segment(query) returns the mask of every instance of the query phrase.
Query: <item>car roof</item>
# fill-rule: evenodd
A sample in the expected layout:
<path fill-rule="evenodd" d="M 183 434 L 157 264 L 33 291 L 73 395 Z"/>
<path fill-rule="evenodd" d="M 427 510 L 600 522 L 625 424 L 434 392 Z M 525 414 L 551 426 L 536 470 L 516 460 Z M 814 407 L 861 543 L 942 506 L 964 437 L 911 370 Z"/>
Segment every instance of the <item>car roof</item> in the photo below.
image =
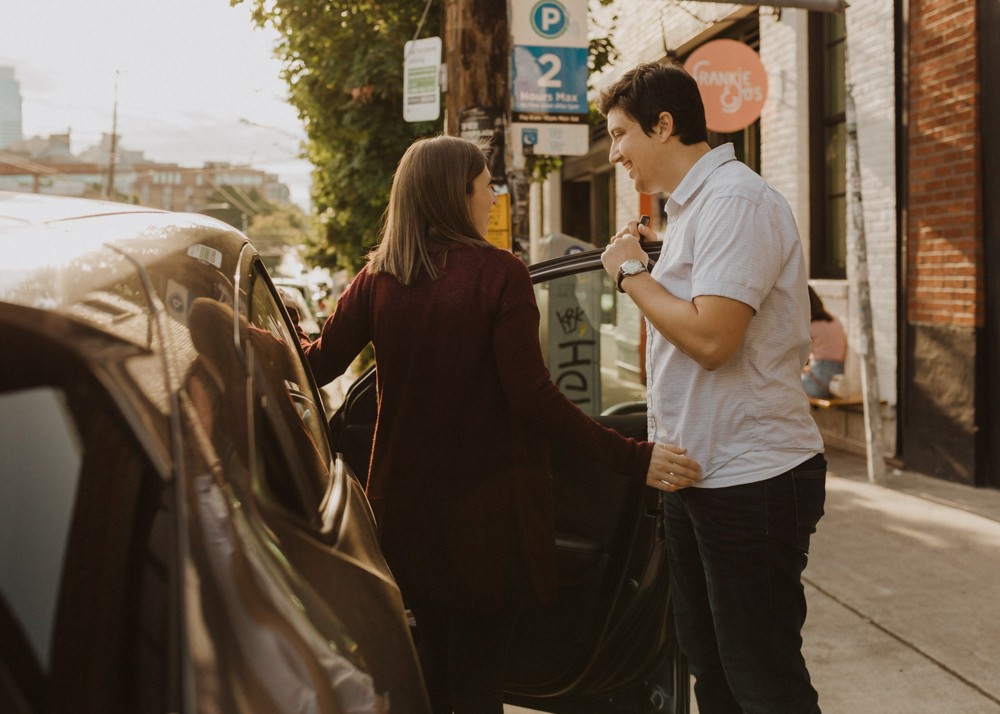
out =
<path fill-rule="evenodd" d="M 144 266 L 170 252 L 178 253 L 203 251 L 204 243 L 222 240 L 231 245 L 246 243 L 246 238 L 230 225 L 205 215 L 173 212 L 121 203 L 31 194 L 0 192 L 0 294 L 0 300 L 40 307 L 53 305 L 40 300 L 37 291 L 31 292 L 24 289 L 42 274 L 49 285 L 59 286 L 53 275 L 82 269 L 99 271 L 125 257 L 137 266 Z M 57 302 L 78 300 L 79 295 L 63 294 Z"/>
<path fill-rule="evenodd" d="M 27 224 L 35 225 L 102 215 L 145 213 L 167 213 L 162 210 L 116 202 L 80 198 L 9 192 L 0 191 L 0 226 Z"/>

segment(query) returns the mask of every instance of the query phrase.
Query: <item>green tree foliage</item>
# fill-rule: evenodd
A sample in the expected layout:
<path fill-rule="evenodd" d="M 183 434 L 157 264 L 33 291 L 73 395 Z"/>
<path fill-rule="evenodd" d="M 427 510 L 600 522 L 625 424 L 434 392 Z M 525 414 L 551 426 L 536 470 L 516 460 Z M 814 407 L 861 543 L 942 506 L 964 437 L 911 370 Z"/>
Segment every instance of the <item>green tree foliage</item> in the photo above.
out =
<path fill-rule="evenodd" d="M 289 98 L 304 123 L 307 136 L 304 153 L 313 165 L 312 203 L 318 218 L 318 231 L 310 234 L 309 259 L 320 266 L 356 270 L 377 240 L 393 172 L 400 157 L 414 139 L 442 131 L 443 122 L 406 123 L 402 118 L 403 58 L 404 44 L 415 37 L 440 35 L 441 3 L 421 0 L 230 0 L 232 5 L 245 3 L 251 7 L 254 21 L 261 26 L 272 25 L 282 37 L 275 52 L 284 64 L 283 77 L 289 87 Z M 609 26 L 598 29 L 609 34 L 590 41 L 590 71 L 598 72 L 618 56 L 610 38 L 618 17 L 612 17 Z M 561 157 L 539 156 L 529 160 L 528 174 L 540 181 L 561 164 Z M 596 5 L 607 6 L 612 0 L 590 0 Z"/>
<path fill-rule="evenodd" d="M 247 235 L 261 253 L 276 253 L 287 247 L 300 245 L 307 242 L 311 226 L 310 218 L 295 204 L 275 206 L 270 212 L 257 214 L 250 220 Z"/>
<path fill-rule="evenodd" d="M 320 222 L 320 236 L 311 247 L 310 258 L 321 266 L 357 269 L 368 250 L 376 241 L 388 198 L 392 175 L 400 156 L 414 139 L 440 131 L 440 122 L 407 123 L 402 119 L 403 62 L 404 42 L 413 39 L 425 10 L 426 0 L 230 0 L 233 5 L 245 2 L 251 6 L 254 20 L 259 26 L 272 25 L 282 38 L 275 52 L 284 64 L 283 76 L 289 87 L 289 98 L 304 122 L 307 138 L 304 153 L 314 166 L 312 200 Z M 440 12 L 429 12 L 420 31 L 420 38 L 439 34 Z"/>

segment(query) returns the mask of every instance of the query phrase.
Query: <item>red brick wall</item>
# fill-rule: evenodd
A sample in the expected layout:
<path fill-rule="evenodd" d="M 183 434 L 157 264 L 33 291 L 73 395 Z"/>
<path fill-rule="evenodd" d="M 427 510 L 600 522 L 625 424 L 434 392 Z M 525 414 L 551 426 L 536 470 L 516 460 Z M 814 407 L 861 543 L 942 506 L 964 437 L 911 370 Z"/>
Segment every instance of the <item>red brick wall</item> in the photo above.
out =
<path fill-rule="evenodd" d="M 907 267 L 908 274 L 907 319 L 912 324 L 931 324 L 976 327 L 984 324 L 983 262 L 980 154 L 979 87 L 980 83 L 977 40 L 977 10 L 975 0 L 914 0 L 910 3 L 909 52 L 908 130 L 909 152 Z"/>

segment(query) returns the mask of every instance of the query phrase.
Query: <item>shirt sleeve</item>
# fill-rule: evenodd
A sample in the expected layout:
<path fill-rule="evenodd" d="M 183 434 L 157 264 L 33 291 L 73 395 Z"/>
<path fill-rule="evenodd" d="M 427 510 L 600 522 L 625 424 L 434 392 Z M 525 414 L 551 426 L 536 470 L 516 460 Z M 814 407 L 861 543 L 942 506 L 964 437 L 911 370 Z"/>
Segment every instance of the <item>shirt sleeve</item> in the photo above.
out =
<path fill-rule="evenodd" d="M 506 273 L 500 291 L 500 297 L 494 332 L 494 351 L 504 391 L 515 415 L 551 439 L 556 439 L 572 445 L 579 453 L 606 464 L 618 472 L 644 481 L 653 450 L 653 444 L 624 437 L 617 432 L 601 425 L 566 398 L 552 381 L 543 360 L 539 338 L 539 313 L 530 277 L 525 266 L 519 260 Z"/>
<path fill-rule="evenodd" d="M 745 303 L 756 312 L 778 277 L 783 262 L 780 238 L 759 203 L 750 197 L 735 194 L 722 196 L 712 200 L 710 210 L 706 208 L 700 216 L 692 263 L 692 298 L 702 295 L 717 295 Z"/>

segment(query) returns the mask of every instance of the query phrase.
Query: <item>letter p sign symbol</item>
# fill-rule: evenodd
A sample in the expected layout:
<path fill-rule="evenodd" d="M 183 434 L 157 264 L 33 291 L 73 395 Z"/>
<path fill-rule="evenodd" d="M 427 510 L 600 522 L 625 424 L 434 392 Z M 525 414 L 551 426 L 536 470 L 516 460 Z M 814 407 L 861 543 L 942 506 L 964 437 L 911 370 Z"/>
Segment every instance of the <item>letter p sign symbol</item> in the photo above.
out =
<path fill-rule="evenodd" d="M 568 15 L 562 4 L 556 0 L 542 0 L 533 7 L 531 14 L 531 25 L 533 30 L 544 39 L 556 39 L 565 32 L 568 26 Z"/>
<path fill-rule="evenodd" d="M 556 26 L 562 17 L 556 8 L 552 7 L 545 7 L 540 9 L 540 23 L 543 31 L 550 31 L 551 27 Z"/>

